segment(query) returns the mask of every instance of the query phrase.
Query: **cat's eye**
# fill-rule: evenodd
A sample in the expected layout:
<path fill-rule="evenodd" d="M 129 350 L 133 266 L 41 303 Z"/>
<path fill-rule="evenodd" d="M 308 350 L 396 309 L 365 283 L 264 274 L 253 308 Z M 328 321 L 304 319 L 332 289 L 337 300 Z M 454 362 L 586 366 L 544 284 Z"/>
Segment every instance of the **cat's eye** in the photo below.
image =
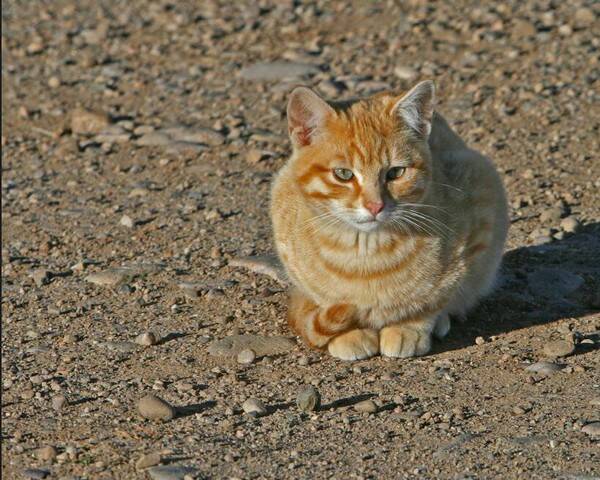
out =
<path fill-rule="evenodd" d="M 351 170 L 343 168 L 334 168 L 333 171 L 334 174 L 337 179 L 346 182 L 351 180 L 354 176 L 353 172 Z"/>
<path fill-rule="evenodd" d="M 386 180 L 388 181 L 392 181 L 399 178 L 404 174 L 406 169 L 403 167 L 394 167 L 390 169 L 389 169 L 386 174 Z"/>

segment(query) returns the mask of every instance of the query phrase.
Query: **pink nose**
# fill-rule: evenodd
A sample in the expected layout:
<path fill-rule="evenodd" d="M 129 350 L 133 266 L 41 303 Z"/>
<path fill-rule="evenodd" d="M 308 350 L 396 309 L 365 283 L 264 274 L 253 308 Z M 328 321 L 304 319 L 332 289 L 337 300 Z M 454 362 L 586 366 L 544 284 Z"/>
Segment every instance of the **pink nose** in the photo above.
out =
<path fill-rule="evenodd" d="M 380 212 L 382 211 L 384 207 L 384 203 L 382 202 L 367 202 L 366 204 L 366 208 L 375 216 Z"/>

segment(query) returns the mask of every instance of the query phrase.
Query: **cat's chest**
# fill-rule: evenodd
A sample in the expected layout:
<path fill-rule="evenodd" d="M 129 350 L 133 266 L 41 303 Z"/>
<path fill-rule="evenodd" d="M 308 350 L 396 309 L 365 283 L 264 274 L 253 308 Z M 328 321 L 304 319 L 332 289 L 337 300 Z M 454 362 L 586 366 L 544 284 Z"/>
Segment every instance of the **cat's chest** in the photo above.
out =
<path fill-rule="evenodd" d="M 343 268 L 350 270 L 356 270 L 366 272 L 375 271 L 383 267 L 395 264 L 409 255 L 414 254 L 421 250 L 425 242 L 420 238 L 385 232 L 368 234 L 361 232 L 351 234 L 332 236 L 325 236 L 317 237 L 313 243 L 318 254 L 322 261 L 336 264 Z"/>
<path fill-rule="evenodd" d="M 295 243 L 296 248 L 292 248 L 295 261 L 290 262 L 291 277 L 313 298 L 323 304 L 342 302 L 348 302 L 374 306 L 388 304 L 406 289 L 424 276 L 419 273 L 423 268 L 431 270 L 433 264 L 429 256 L 431 247 L 425 238 L 411 236 L 396 236 L 385 233 L 381 235 L 359 235 L 345 237 L 333 236 L 313 238 L 311 242 Z"/>

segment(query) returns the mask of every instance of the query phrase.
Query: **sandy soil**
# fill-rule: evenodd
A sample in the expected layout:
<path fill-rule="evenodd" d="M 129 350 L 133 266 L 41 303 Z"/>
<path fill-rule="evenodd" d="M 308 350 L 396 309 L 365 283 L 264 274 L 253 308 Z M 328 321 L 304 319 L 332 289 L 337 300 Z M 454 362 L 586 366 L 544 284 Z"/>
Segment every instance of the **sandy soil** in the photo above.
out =
<path fill-rule="evenodd" d="M 599 423 L 600 419 L 600 144 L 598 2 L 422 2 L 310 1 L 304 2 L 28 1 L 5 0 L 2 13 L 2 478 L 110 479 L 114 478 L 343 479 L 600 479 Z M 285 288 L 270 277 L 228 264 L 235 258 L 272 252 L 268 208 L 270 179 L 290 153 L 284 116 L 286 95 L 296 83 L 313 86 L 326 97 L 340 99 L 388 88 L 401 90 L 424 78 L 436 80 L 440 110 L 469 144 L 493 158 L 506 183 L 511 205 L 511 226 L 500 287 L 426 357 L 409 360 L 372 359 L 353 363 L 340 362 L 298 344 L 277 352 L 266 339 L 263 354 L 247 365 L 209 352 L 215 341 L 241 334 L 292 337 L 285 324 Z M 149 392 L 174 405 L 175 418 L 162 422 L 142 418 L 136 403 Z M 305 385 L 315 385 L 323 399 L 319 411 L 301 412 L 295 398 Z M 243 402 L 256 397 L 267 407 L 264 416 L 244 413 Z"/>

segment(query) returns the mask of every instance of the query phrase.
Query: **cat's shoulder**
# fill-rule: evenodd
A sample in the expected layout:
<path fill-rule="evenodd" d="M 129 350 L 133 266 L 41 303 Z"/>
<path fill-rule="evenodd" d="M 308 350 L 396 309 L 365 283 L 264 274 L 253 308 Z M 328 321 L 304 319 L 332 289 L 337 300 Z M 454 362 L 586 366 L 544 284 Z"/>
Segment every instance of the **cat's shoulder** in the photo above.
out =
<path fill-rule="evenodd" d="M 491 160 L 484 155 L 468 146 L 461 138 L 450 126 L 443 116 L 436 112 L 432 122 L 432 131 L 429 140 L 430 149 L 434 162 L 444 173 L 449 182 L 458 184 L 462 183 L 468 178 L 480 178 L 492 176 L 496 176 L 496 170 Z"/>
<path fill-rule="evenodd" d="M 456 151 L 466 149 L 468 148 L 465 143 L 455 131 L 450 126 L 444 117 L 439 112 L 434 112 L 432 123 L 431 133 L 429 139 L 429 145 L 432 152 Z"/>

